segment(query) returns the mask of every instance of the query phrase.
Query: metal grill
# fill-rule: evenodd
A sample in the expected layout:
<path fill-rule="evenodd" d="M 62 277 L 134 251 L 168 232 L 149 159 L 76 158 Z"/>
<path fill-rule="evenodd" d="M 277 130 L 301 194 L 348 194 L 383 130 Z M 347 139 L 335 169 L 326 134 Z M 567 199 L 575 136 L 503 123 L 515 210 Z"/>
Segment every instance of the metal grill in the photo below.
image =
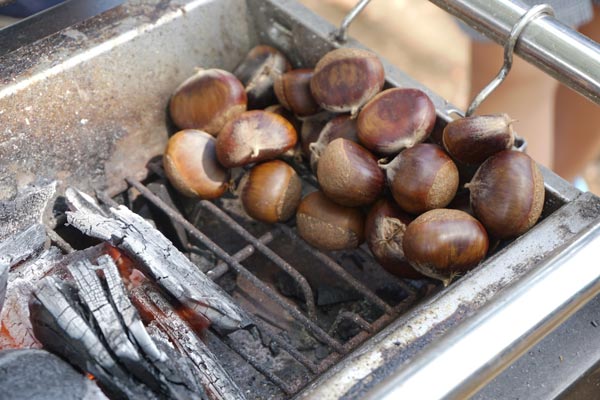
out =
<path fill-rule="evenodd" d="M 231 270 L 251 283 L 254 288 L 265 295 L 298 322 L 317 340 L 328 348 L 330 354 L 318 362 L 314 360 L 284 338 L 285 332 L 256 316 L 251 317 L 255 326 L 267 343 L 274 343 L 303 367 L 304 375 L 296 376 L 292 382 L 282 379 L 272 368 L 231 338 L 210 334 L 210 339 L 219 339 L 287 395 L 298 393 L 305 386 L 374 334 L 384 328 L 400 314 L 412 306 L 426 294 L 410 283 L 397 279 L 393 282 L 407 294 L 396 304 L 391 305 L 358 280 L 331 256 L 312 247 L 298 237 L 292 225 L 276 224 L 267 232 L 257 237 L 227 213 L 225 208 L 207 200 L 198 201 L 196 207 L 222 223 L 242 238 L 246 245 L 236 252 L 231 253 L 204 232 L 185 218 L 180 211 L 159 197 L 145 184 L 130 176 L 126 180 L 131 189 L 136 189 L 145 200 L 182 228 L 193 238 L 203 245 L 221 261 L 205 273 L 213 280 L 217 280 Z M 381 314 L 371 322 L 356 312 L 340 310 L 330 324 L 319 320 L 314 291 L 304 276 L 288 261 L 268 247 L 277 237 L 284 237 L 298 249 L 309 254 L 318 263 L 314 268 L 326 269 L 367 302 L 370 308 Z M 304 299 L 304 311 L 241 264 L 255 253 L 259 253 L 290 277 L 301 291 Z M 343 342 L 332 334 L 343 322 L 353 324 L 359 332 Z M 55 232 L 49 229 L 50 239 L 65 252 L 73 252 L 71 245 Z M 365 249 L 360 248 L 352 252 L 347 252 L 339 257 L 357 255 L 368 263 L 376 263 Z M 97 198 L 107 206 L 115 207 L 120 204 L 105 192 L 97 191 Z M 150 172 L 161 179 L 165 176 L 160 165 L 152 161 L 148 166 Z M 314 187 L 314 178 L 304 175 L 304 183 Z"/>

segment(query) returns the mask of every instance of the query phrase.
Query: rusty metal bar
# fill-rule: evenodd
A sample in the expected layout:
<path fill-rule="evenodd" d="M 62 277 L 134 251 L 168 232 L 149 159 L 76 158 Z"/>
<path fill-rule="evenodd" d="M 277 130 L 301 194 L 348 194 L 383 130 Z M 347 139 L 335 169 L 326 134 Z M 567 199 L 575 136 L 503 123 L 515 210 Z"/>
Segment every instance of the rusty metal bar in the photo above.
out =
<path fill-rule="evenodd" d="M 188 221 L 176 210 L 170 207 L 148 189 L 140 182 L 132 178 L 126 178 L 127 182 L 138 189 L 145 198 L 163 211 L 168 216 L 181 225 L 193 236 L 201 242 L 216 255 L 230 265 L 236 272 L 244 277 L 271 299 L 301 323 L 318 339 L 338 352 L 343 353 L 345 349 L 343 345 L 329 335 L 313 321 L 307 317 L 294 306 L 289 303 L 271 288 L 255 276 L 238 262 L 224 250 Z"/>
<path fill-rule="evenodd" d="M 198 204 L 216 216 L 229 227 L 251 244 L 266 257 L 295 280 L 301 289 L 304 295 L 309 317 L 314 320 L 316 317 L 316 309 L 314 301 L 314 296 L 310 286 L 304 277 L 288 263 L 272 250 L 262 243 L 254 236 L 213 203 L 207 200 L 201 200 Z"/>
<path fill-rule="evenodd" d="M 325 266 L 338 275 L 351 287 L 359 293 L 363 295 L 375 305 L 386 313 L 394 314 L 395 312 L 392 307 L 386 303 L 368 288 L 361 283 L 356 279 L 341 266 L 328 256 L 312 247 L 294 233 L 291 228 L 281 224 L 277 227 L 295 243 L 314 256 Z"/>
<path fill-rule="evenodd" d="M 214 281 L 218 279 L 226 273 L 229 269 L 229 265 L 223 261 L 219 261 L 215 267 L 206 273 L 208 277 Z M 243 248 L 234 254 L 233 257 L 236 261 L 241 262 L 243 261 L 255 253 L 255 247 L 252 245 L 248 245 Z M 272 232 L 268 232 L 258 238 L 258 241 L 264 244 L 264 245 L 268 245 L 274 238 Z"/>

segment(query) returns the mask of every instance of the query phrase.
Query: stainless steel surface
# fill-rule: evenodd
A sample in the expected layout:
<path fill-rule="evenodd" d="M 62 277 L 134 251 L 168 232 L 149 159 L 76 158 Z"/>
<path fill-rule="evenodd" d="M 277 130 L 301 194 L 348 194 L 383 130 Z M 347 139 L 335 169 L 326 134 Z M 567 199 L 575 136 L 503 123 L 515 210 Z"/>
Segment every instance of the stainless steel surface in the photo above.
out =
<path fill-rule="evenodd" d="M 544 337 L 572 314 L 600 292 L 600 271 L 597 267 L 597 261 L 600 257 L 600 220 L 597 220 L 566 244 L 557 249 L 533 270 L 479 311 L 477 315 L 467 320 L 459 327 L 440 339 L 405 367 L 393 374 L 369 394 L 368 399 L 390 399 L 410 398 L 433 399 L 461 399 L 469 397 L 514 361 L 528 349 Z"/>
<path fill-rule="evenodd" d="M 341 43 L 347 42 L 347 31 L 349 27 L 352 22 L 368 4 L 372 0 L 360 0 L 350 11 L 345 17 L 342 22 L 338 30 L 334 32 L 335 39 Z"/>
<path fill-rule="evenodd" d="M 485 99 L 505 80 L 512 66 L 514 49 L 516 44 L 524 30 L 530 22 L 543 15 L 554 16 L 554 10 L 548 5 L 544 4 L 540 4 L 529 9 L 519 20 L 512 29 L 504 46 L 504 62 L 497 76 L 477 94 L 468 107 L 465 116 L 471 116 Z"/>
<path fill-rule="evenodd" d="M 521 37 L 514 51 L 523 58 L 596 103 L 600 103 L 600 45 L 551 17 L 546 16 L 537 19 L 529 24 L 522 33 Z M 529 7 L 517 0 L 429 0 L 433 3 L 459 18 L 472 27 L 494 41 L 501 44 L 505 43 L 512 28 Z"/>

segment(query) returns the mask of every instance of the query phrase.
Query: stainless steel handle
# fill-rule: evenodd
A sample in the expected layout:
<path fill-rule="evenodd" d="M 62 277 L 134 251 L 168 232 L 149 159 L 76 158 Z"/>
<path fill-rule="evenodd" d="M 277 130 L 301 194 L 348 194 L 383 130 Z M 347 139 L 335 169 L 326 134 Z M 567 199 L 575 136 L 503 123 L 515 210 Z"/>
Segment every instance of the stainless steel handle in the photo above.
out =
<path fill-rule="evenodd" d="M 514 51 L 523 58 L 563 83 L 596 103 L 600 105 L 600 45 L 550 16 L 543 16 L 529 23 L 522 33 Z M 518 0 L 430 0 L 430 1 L 463 21 L 495 42 L 503 44 L 508 40 L 511 30 L 529 7 Z"/>
<path fill-rule="evenodd" d="M 532 346 L 600 292 L 600 269 L 597 264 L 600 257 L 600 221 L 596 220 L 566 245 L 558 249 L 536 268 L 512 286 L 502 292 L 475 315 L 412 359 L 410 364 L 397 371 L 370 393 L 368 399 L 434 399 L 443 398 L 458 399 L 467 398 L 481 388 Z"/>

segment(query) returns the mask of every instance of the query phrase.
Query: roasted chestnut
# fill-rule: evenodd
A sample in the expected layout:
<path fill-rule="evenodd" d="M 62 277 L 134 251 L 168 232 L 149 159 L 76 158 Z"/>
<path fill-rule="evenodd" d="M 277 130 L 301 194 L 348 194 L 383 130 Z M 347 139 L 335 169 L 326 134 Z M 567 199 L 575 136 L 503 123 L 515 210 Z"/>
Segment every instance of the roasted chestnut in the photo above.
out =
<path fill-rule="evenodd" d="M 304 117 L 316 114 L 321 109 L 314 99 L 310 90 L 310 83 L 313 73 L 313 69 L 295 69 L 279 75 L 275 80 L 274 85 L 275 94 L 281 105 L 295 114 L 300 117 Z"/>
<path fill-rule="evenodd" d="M 402 246 L 404 234 L 407 226 L 414 218 L 402 211 L 393 201 L 384 198 L 377 201 L 372 207 L 366 219 L 365 230 L 366 241 L 376 261 L 387 271 L 399 277 L 404 278 L 414 279 L 422 277 L 421 273 L 415 270 L 404 256 L 404 251 Z"/>
<path fill-rule="evenodd" d="M 458 161 L 465 164 L 470 165 L 480 164 L 492 155 L 504 150 L 511 149 L 514 144 L 515 136 L 512 127 L 513 120 L 506 114 L 495 114 L 493 115 L 472 116 L 459 119 L 449 122 L 443 131 L 443 144 L 448 153 Z"/>
<path fill-rule="evenodd" d="M 319 60 L 315 67 L 314 74 L 310 84 L 312 94 L 317 103 L 326 110 L 334 112 L 349 112 L 353 115 L 376 94 L 382 89 L 385 79 L 384 67 L 378 57 L 370 51 L 354 48 L 340 48 L 329 52 Z"/>
<path fill-rule="evenodd" d="M 234 75 L 226 71 L 218 69 L 208 69 L 199 71 L 180 85 L 170 99 L 169 108 L 170 115 L 175 125 L 182 129 L 199 129 L 216 136 L 226 122 L 246 111 L 247 103 L 246 93 L 242 84 Z"/>
<path fill-rule="evenodd" d="M 368 102 L 361 111 L 358 117 L 358 135 L 360 143 L 373 152 L 384 155 L 393 155 L 405 148 L 409 148 L 425 140 L 431 132 L 435 124 L 436 116 L 435 108 L 429 97 L 422 90 L 409 88 L 393 88 L 381 92 Z"/>
<path fill-rule="evenodd" d="M 248 109 L 262 109 L 277 102 L 274 91 L 274 82 L 277 77 L 292 68 L 286 57 L 281 52 L 274 48 L 266 45 L 259 45 L 250 50 L 246 57 L 234 71 L 234 75 L 238 77 L 245 87 L 248 99 Z"/>
<path fill-rule="evenodd" d="M 490 235 L 498 239 L 504 239 L 516 237 L 524 233 L 534 225 L 540 217 L 543 207 L 545 194 L 543 177 L 535 161 L 525 153 L 511 150 L 505 150 L 489 158 L 480 166 L 471 182 L 465 185 L 470 191 L 471 206 L 477 219 L 484 225 Z"/>
<path fill-rule="evenodd" d="M 317 176 L 320 187 L 327 197 L 339 204 L 351 207 L 356 206 L 368 205 L 376 200 L 384 187 L 385 180 L 384 175 L 378 165 L 375 157 L 360 145 L 344 138 L 338 138 L 330 143 L 325 149 L 318 163 Z"/>
<path fill-rule="evenodd" d="M 225 125 L 217 137 L 216 148 L 218 160 L 223 166 L 230 168 L 275 158 L 281 154 L 294 147 L 297 141 L 297 133 L 289 121 L 279 115 L 265 111 L 255 110 L 245 112 Z"/>
<path fill-rule="evenodd" d="M 318 161 L 322 153 L 330 142 L 338 138 L 344 138 L 358 143 L 356 120 L 348 114 L 335 117 L 324 126 L 319 135 L 317 141 L 309 145 L 310 153 L 310 164 L 311 168 L 315 173 L 317 170 Z"/>
<path fill-rule="evenodd" d="M 342 206 L 329 200 L 322 192 L 318 191 L 309 194 L 302 199 L 296 214 L 296 222 L 299 235 L 311 245 L 322 250 L 340 250 L 356 248 L 364 241 L 364 216 L 359 209 Z"/>
<path fill-rule="evenodd" d="M 300 179 L 292 167 L 280 160 L 272 160 L 254 166 L 243 179 L 242 183 L 240 198 L 244 209 L 249 216 L 257 220 L 268 223 L 272 223 L 286 221 L 294 215 L 301 199 L 302 184 Z"/>
<path fill-rule="evenodd" d="M 418 214 L 436 208 L 442 208 L 449 204 L 455 195 L 458 187 L 459 179 L 458 169 L 452 160 L 439 146 L 428 143 L 420 143 L 411 148 L 404 150 L 388 164 L 381 167 L 386 170 L 388 184 L 395 201 L 404 211 L 414 214 Z"/>
<path fill-rule="evenodd" d="M 216 155 L 216 139 L 207 133 L 199 130 L 186 129 L 178 132 L 169 139 L 163 158 L 164 169 L 167 177 L 172 185 L 183 194 L 190 197 L 198 197 L 202 199 L 213 199 L 221 196 L 228 187 L 230 173 L 218 163 Z"/>
<path fill-rule="evenodd" d="M 422 214 L 409 224 L 404 234 L 403 243 L 404 254 L 413 267 L 425 275 L 443 281 L 444 285 L 448 285 L 454 277 L 475 267 L 485 256 L 488 250 L 489 243 L 486 231 L 479 221 L 463 211 L 446 209 L 435 209 Z"/>

